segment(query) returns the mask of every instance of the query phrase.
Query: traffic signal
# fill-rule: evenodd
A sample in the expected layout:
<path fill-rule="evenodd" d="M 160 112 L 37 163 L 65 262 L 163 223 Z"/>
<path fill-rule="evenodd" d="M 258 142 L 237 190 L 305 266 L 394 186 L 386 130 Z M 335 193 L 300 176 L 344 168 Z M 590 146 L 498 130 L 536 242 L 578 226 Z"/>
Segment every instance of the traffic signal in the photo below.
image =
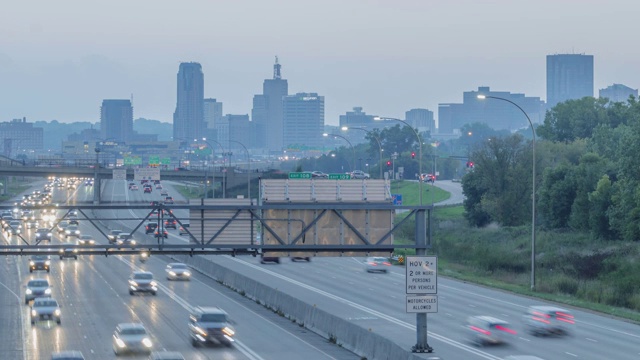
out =
<path fill-rule="evenodd" d="M 467 168 L 472 168 L 474 167 L 474 163 L 472 161 L 468 161 L 466 164 Z"/>
<path fill-rule="evenodd" d="M 415 159 L 415 154 L 416 156 L 415 152 L 411 152 L 411 155 L 412 159 Z"/>
<path fill-rule="evenodd" d="M 391 161 L 387 161 L 387 166 L 390 167 L 391 167 L 392 164 Z"/>

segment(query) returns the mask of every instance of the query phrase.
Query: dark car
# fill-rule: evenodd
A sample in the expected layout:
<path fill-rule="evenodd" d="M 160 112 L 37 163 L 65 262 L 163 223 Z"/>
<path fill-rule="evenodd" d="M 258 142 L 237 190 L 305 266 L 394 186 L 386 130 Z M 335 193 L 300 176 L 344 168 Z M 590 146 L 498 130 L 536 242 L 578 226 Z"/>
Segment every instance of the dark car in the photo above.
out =
<path fill-rule="evenodd" d="M 149 234 L 154 233 L 158 226 L 159 225 L 155 222 L 148 222 L 145 226 L 145 234 Z"/>
<path fill-rule="evenodd" d="M 50 229 L 44 228 L 40 228 L 36 230 L 35 236 L 36 242 L 43 241 L 51 241 L 52 235 L 52 233 Z"/>
<path fill-rule="evenodd" d="M 76 260 L 78 259 L 78 255 L 77 254 L 78 250 L 75 244 L 69 243 L 65 243 L 63 249 L 62 247 L 59 251 L 59 256 L 60 260 L 64 259 L 65 258 L 72 258 Z"/>
<path fill-rule="evenodd" d="M 190 315 L 189 322 L 189 326 L 191 342 L 194 347 L 203 344 L 214 342 L 229 346 L 234 342 L 234 338 L 235 332 L 231 326 L 226 312 L 219 308 L 215 307 L 195 307 Z"/>
<path fill-rule="evenodd" d="M 159 238 L 161 237 L 168 238 L 168 231 L 165 229 L 156 229 L 154 233 L 154 237 Z"/>
<path fill-rule="evenodd" d="M 143 193 L 150 193 L 152 192 L 152 188 L 150 187 L 144 187 Z"/>
<path fill-rule="evenodd" d="M 179 227 L 179 235 L 184 235 L 189 234 L 186 229 L 187 228 L 189 227 L 189 224 L 183 224 L 183 225 Z"/>
<path fill-rule="evenodd" d="M 169 228 L 176 229 L 177 227 L 177 221 L 174 219 L 166 219 L 164 225 L 165 223 L 165 228 Z"/>
<path fill-rule="evenodd" d="M 278 257 L 268 256 L 264 256 L 264 254 L 261 254 L 261 261 L 260 259 L 261 264 L 263 264 L 269 262 L 280 263 L 280 258 Z"/>
<path fill-rule="evenodd" d="M 117 236 L 124 231 L 120 230 L 111 230 L 107 236 L 109 242 L 113 244 L 114 243 L 116 243 L 117 237 Z"/>
<path fill-rule="evenodd" d="M 30 269 L 30 273 L 31 273 L 36 270 L 44 270 L 48 272 L 50 272 L 50 256 L 46 255 L 32 255 L 29 262 Z"/>

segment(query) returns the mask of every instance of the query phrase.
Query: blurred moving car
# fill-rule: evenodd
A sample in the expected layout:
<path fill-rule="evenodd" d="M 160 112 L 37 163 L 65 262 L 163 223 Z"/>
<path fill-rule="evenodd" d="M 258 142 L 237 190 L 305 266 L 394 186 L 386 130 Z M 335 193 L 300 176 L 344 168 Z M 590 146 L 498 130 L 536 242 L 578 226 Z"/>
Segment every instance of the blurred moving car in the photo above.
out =
<path fill-rule="evenodd" d="M 64 233 L 64 232 L 69 225 L 68 221 L 60 221 L 57 226 L 57 231 L 60 233 Z"/>
<path fill-rule="evenodd" d="M 114 243 L 116 243 L 117 237 L 118 235 L 122 233 L 122 230 L 118 230 L 114 229 L 115 230 L 110 230 L 110 231 L 107 236 L 109 242 L 113 244 Z"/>
<path fill-rule="evenodd" d="M 530 306 L 523 318 L 524 325 L 529 333 L 535 336 L 543 335 L 566 335 L 570 334 L 575 323 L 574 317 L 571 312 L 565 309 L 553 306 Z"/>
<path fill-rule="evenodd" d="M 136 241 L 133 237 L 131 233 L 127 233 L 121 232 L 116 236 L 115 243 L 118 245 L 127 245 L 132 246 L 136 245 Z"/>
<path fill-rule="evenodd" d="M 436 176 L 432 174 L 425 173 L 420 175 L 420 180 L 424 182 L 435 182 L 436 178 Z"/>
<path fill-rule="evenodd" d="M 132 185 L 130 185 L 129 188 L 131 191 L 137 191 L 139 190 L 138 185 L 134 184 Z"/>
<path fill-rule="evenodd" d="M 25 304 L 28 305 L 30 301 L 40 297 L 51 297 L 51 287 L 47 279 L 33 279 L 28 282 L 26 286 L 25 297 Z"/>
<path fill-rule="evenodd" d="M 166 266 L 165 270 L 167 274 L 167 280 L 190 280 L 191 276 L 191 272 L 186 264 L 180 263 L 170 263 Z"/>
<path fill-rule="evenodd" d="M 291 259 L 291 261 L 295 262 L 296 261 L 305 261 L 309 262 L 311 261 L 311 257 L 304 257 L 296 256 L 292 256 Z"/>
<path fill-rule="evenodd" d="M 517 333 L 515 330 L 511 329 L 509 323 L 503 320 L 489 316 L 472 316 L 467 319 L 466 329 L 467 327 L 471 343 L 478 346 L 482 346 L 490 344 L 501 344 L 509 342 Z"/>
<path fill-rule="evenodd" d="M 187 230 L 185 229 L 189 227 L 189 224 L 183 224 L 183 225 L 179 227 L 179 235 L 183 235 L 188 234 Z"/>
<path fill-rule="evenodd" d="M 152 352 L 149 358 L 149 360 L 185 360 L 184 356 L 180 353 L 178 352 L 163 351 L 159 352 Z"/>
<path fill-rule="evenodd" d="M 161 189 L 160 195 L 163 196 L 169 196 L 168 190 L 164 189 L 162 191 Z"/>
<path fill-rule="evenodd" d="M 37 321 L 46 320 L 54 320 L 57 324 L 61 324 L 61 315 L 60 308 L 58 303 L 55 299 L 48 297 L 44 297 L 40 298 L 35 298 L 33 303 L 31 307 L 31 325 L 34 325 Z"/>
<path fill-rule="evenodd" d="M 90 235 L 84 234 L 86 235 L 81 235 L 78 239 L 78 245 L 84 246 L 85 245 L 95 245 L 95 240 L 92 235 Z"/>
<path fill-rule="evenodd" d="M 368 257 L 365 261 L 365 270 L 368 272 L 382 272 L 387 273 L 391 265 L 390 261 L 384 257 Z"/>
<path fill-rule="evenodd" d="M 280 258 L 278 257 L 268 256 L 264 256 L 264 253 L 261 253 L 261 261 L 260 259 L 261 264 L 264 264 L 268 262 L 280 263 Z"/>
<path fill-rule="evenodd" d="M 78 226 L 76 225 L 71 225 L 67 226 L 64 232 L 65 236 L 65 238 L 74 237 L 79 237 L 80 235 L 80 231 Z"/>
<path fill-rule="evenodd" d="M 140 352 L 150 354 L 152 350 L 153 344 L 149 335 L 143 324 L 139 323 L 119 323 L 113 335 L 113 350 L 116 356 L 118 356 L 124 353 L 138 353 Z"/>
<path fill-rule="evenodd" d="M 129 294 L 134 296 L 134 293 L 144 293 L 148 292 L 155 296 L 158 290 L 157 284 L 154 280 L 152 272 L 141 271 L 133 272 L 128 281 L 129 285 Z"/>
<path fill-rule="evenodd" d="M 165 228 L 169 228 L 176 229 L 177 227 L 177 223 L 176 219 L 171 218 L 166 220 L 165 220 L 164 224 Z"/>
<path fill-rule="evenodd" d="M 22 225 L 20 221 L 16 220 L 12 220 L 14 221 L 10 221 L 8 226 L 7 229 L 6 229 L 9 235 L 18 235 L 21 233 L 21 229 Z"/>
<path fill-rule="evenodd" d="M 329 175 L 320 171 L 313 171 L 311 174 L 313 179 L 314 178 L 327 179 L 329 178 Z"/>
<path fill-rule="evenodd" d="M 158 226 L 159 225 L 155 222 L 148 222 L 145 226 L 145 234 L 149 234 L 154 233 Z"/>
<path fill-rule="evenodd" d="M 351 173 L 351 178 L 354 179 L 368 179 L 370 178 L 370 174 L 365 172 L 361 170 L 353 170 Z"/>
<path fill-rule="evenodd" d="M 189 322 L 189 327 L 192 346 L 196 347 L 200 344 L 204 344 L 214 342 L 222 344 L 230 347 L 234 341 L 235 332 L 231 326 L 226 312 L 219 308 L 215 307 L 195 307 L 190 315 Z"/>
<path fill-rule="evenodd" d="M 77 261 L 78 257 L 77 253 L 78 251 L 75 244 L 69 243 L 65 243 L 63 249 L 62 247 L 59 251 L 59 256 L 60 260 L 64 259 L 65 258 L 73 258 Z"/>
<path fill-rule="evenodd" d="M 31 273 L 36 270 L 45 270 L 50 273 L 50 256 L 48 255 L 32 255 L 29 262 L 30 270 L 29 268 L 30 272 Z"/>
<path fill-rule="evenodd" d="M 84 356 L 83 355 L 80 351 L 61 351 L 63 352 L 58 352 L 52 353 L 51 358 L 51 360 L 85 360 Z"/>
<path fill-rule="evenodd" d="M 168 232 L 166 229 L 162 228 L 160 229 L 156 229 L 154 233 L 154 237 L 157 238 L 168 238 Z"/>
<path fill-rule="evenodd" d="M 50 229 L 44 228 L 40 228 L 36 230 L 35 237 L 36 242 L 45 241 L 51 241 L 52 237 L 52 233 Z"/>

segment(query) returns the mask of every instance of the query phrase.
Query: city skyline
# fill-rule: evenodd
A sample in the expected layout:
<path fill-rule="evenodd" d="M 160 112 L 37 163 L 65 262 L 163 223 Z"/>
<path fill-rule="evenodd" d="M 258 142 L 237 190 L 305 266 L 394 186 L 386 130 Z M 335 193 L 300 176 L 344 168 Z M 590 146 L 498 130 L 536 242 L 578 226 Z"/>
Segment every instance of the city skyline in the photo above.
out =
<path fill-rule="evenodd" d="M 640 4 L 615 1 L 609 3 L 538 1 L 509 2 L 499 0 L 484 4 L 468 0 L 442 3 L 430 1 L 406 1 L 391 3 L 354 0 L 348 3 L 333 1 L 303 5 L 295 1 L 283 0 L 273 7 L 254 0 L 242 4 L 197 2 L 197 9 L 166 1 L 126 3 L 127 12 L 120 11 L 125 2 L 118 0 L 97 12 L 81 1 L 67 0 L 62 5 L 40 1 L 37 6 L 14 2 L 4 8 L 0 31 L 0 99 L 0 116 L 6 119 L 26 117 L 35 120 L 84 121 L 97 122 L 100 103 L 103 99 L 128 99 L 133 94 L 136 116 L 170 123 L 175 109 L 175 69 L 180 62 L 200 62 L 205 73 L 205 97 L 217 99 L 224 104 L 225 114 L 246 114 L 251 112 L 253 94 L 259 94 L 263 79 L 270 78 L 274 55 L 278 55 L 286 70 L 290 93 L 317 92 L 326 97 L 326 123 L 336 125 L 340 115 L 359 105 L 372 114 L 401 118 L 409 109 L 422 108 L 435 112 L 439 103 L 460 103 L 464 92 L 483 86 L 546 100 L 545 56 L 556 54 L 589 54 L 594 56 L 594 93 L 615 83 L 638 89 L 640 77 L 633 66 L 640 61 L 640 50 L 623 42 Z M 148 20 L 147 12 L 150 5 L 161 21 Z M 231 26 L 238 18 L 243 18 L 243 27 Z M 216 13 L 216 21 L 207 21 L 210 13 Z"/>

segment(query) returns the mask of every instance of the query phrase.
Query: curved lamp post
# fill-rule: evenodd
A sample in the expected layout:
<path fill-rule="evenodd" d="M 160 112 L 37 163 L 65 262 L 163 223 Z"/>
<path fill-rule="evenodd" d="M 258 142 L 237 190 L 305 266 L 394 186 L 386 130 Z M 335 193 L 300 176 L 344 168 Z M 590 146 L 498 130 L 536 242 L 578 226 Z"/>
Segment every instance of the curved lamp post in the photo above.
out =
<path fill-rule="evenodd" d="M 352 171 L 356 169 L 354 169 L 356 163 L 355 161 L 356 159 L 355 150 L 351 142 L 345 137 L 341 135 L 337 134 L 322 133 L 324 137 L 332 136 L 341 138 L 345 140 L 350 146 L 352 150 L 353 154 L 353 167 L 350 166 Z"/>
<path fill-rule="evenodd" d="M 251 170 L 250 165 L 250 155 L 248 150 L 246 146 L 240 142 L 238 141 L 233 140 L 229 140 L 229 142 L 234 143 L 241 145 L 244 149 L 247 155 L 248 166 L 247 171 L 247 188 L 248 194 L 247 192 L 247 197 L 251 202 L 250 189 L 250 174 Z"/>
<path fill-rule="evenodd" d="M 417 131 L 405 121 L 400 119 L 395 118 L 383 117 L 376 116 L 373 120 L 392 120 L 400 122 L 409 127 L 414 133 L 417 139 L 419 146 L 419 174 L 418 178 L 419 184 L 419 202 L 422 207 L 423 204 L 423 187 L 422 182 L 423 184 L 422 177 L 422 142 L 420 137 Z"/>
<path fill-rule="evenodd" d="M 535 236 L 536 214 L 536 204 L 535 200 L 536 190 L 536 160 L 535 149 L 536 139 L 535 130 L 532 122 L 527 113 L 518 105 L 514 102 L 505 98 L 479 94 L 476 98 L 481 99 L 495 99 L 505 101 L 517 107 L 526 117 L 531 127 L 533 137 L 532 146 L 532 155 L 533 159 L 532 168 L 532 216 L 531 239 L 531 290 L 535 292 Z"/>
<path fill-rule="evenodd" d="M 220 146 L 223 156 L 223 184 L 222 188 L 223 192 L 223 198 L 226 198 L 226 161 L 224 155 L 224 148 L 221 143 L 215 140 L 209 140 Z M 202 140 L 203 141 L 209 146 L 212 152 L 212 160 L 216 159 L 215 158 L 213 154 L 213 148 L 207 139 L 208 138 L 203 137 Z M 215 178 L 214 174 L 215 172 L 215 166 L 213 166 L 212 177 L 214 180 Z M 213 193 L 212 196 L 213 198 Z"/>
<path fill-rule="evenodd" d="M 366 132 L 366 133 L 371 135 L 376 141 L 379 147 L 379 157 L 380 155 L 379 164 L 379 178 L 381 179 L 383 178 L 382 173 L 382 154 L 383 150 L 379 138 L 375 136 L 372 132 L 363 128 L 355 127 L 350 127 L 344 126 L 340 129 L 344 131 L 353 130 L 360 130 Z"/>

